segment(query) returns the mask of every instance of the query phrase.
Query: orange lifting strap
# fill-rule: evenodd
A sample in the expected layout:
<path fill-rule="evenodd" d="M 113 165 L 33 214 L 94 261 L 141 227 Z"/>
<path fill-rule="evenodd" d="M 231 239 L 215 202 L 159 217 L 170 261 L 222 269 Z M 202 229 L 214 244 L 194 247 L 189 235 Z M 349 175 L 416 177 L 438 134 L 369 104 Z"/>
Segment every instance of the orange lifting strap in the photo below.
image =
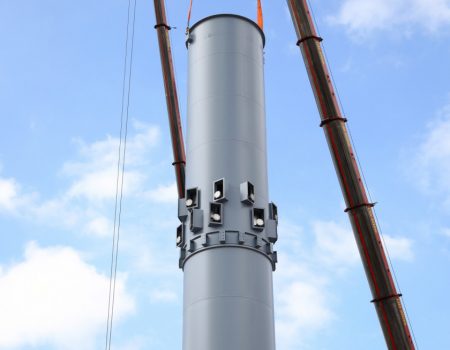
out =
<path fill-rule="evenodd" d="M 257 0 L 257 22 L 259 27 L 263 30 L 264 28 L 263 13 L 262 9 L 261 0 Z"/>
<path fill-rule="evenodd" d="M 192 8 L 193 4 L 193 0 L 190 0 L 190 4 L 189 6 L 187 22 L 186 33 L 187 35 L 189 32 L 190 23 Z"/>

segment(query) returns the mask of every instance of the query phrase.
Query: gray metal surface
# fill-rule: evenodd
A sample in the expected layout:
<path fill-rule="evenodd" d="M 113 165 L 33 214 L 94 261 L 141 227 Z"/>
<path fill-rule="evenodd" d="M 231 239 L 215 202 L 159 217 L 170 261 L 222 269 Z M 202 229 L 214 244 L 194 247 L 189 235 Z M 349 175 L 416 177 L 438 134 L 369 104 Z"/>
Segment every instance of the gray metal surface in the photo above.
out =
<path fill-rule="evenodd" d="M 267 257 L 275 270 L 276 254 L 273 250 L 273 238 L 276 234 L 276 226 L 270 221 L 267 177 L 265 114 L 263 60 L 264 35 L 257 25 L 246 18 L 234 15 L 218 15 L 204 19 L 193 26 L 189 38 L 188 124 L 187 137 L 187 162 L 186 175 L 187 201 L 191 191 L 198 191 L 186 222 L 188 229 L 184 238 L 185 246 L 181 249 L 180 266 L 184 265 L 185 261 L 200 251 L 213 248 L 217 245 L 230 245 L 243 246 L 259 252 Z M 210 203 L 222 203 L 221 224 L 211 222 Z M 242 201 L 242 189 L 248 181 L 254 188 L 254 197 L 251 201 Z M 254 210 L 264 210 L 264 229 L 255 226 L 252 217 Z M 219 202 L 214 199 L 214 182 L 222 179 L 224 184 L 223 197 Z M 204 223 L 199 227 L 199 219 L 202 215 Z"/>
<path fill-rule="evenodd" d="M 186 199 L 179 202 L 179 217 L 182 222 L 179 232 L 184 232 L 183 237 L 176 240 L 180 250 L 180 267 L 184 269 L 184 315 L 183 350 L 275 350 L 272 284 L 272 272 L 275 268 L 276 254 L 273 250 L 273 245 L 277 238 L 277 221 L 269 207 L 267 169 L 263 61 L 264 35 L 257 25 L 249 19 L 233 15 L 219 15 L 204 19 L 192 27 L 188 40 L 189 64 L 186 187 Z"/>
<path fill-rule="evenodd" d="M 253 251 L 240 248 L 220 248 L 208 250 L 196 255 L 186 263 L 184 271 L 184 309 L 183 350 L 275 350 L 273 299 L 272 288 L 272 271 L 270 265 L 265 257 Z"/>

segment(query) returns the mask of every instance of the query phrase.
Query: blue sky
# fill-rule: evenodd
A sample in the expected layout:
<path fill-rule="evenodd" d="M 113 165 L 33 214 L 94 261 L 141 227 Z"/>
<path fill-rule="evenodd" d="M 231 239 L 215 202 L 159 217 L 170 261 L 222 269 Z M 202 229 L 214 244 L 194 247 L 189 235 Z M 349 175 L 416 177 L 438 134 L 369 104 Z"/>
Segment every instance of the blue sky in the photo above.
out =
<path fill-rule="evenodd" d="M 127 1 L 0 1 L 0 103 L 1 107 L 0 174 L 0 349 L 100 349 L 104 346 L 117 153 Z M 450 256 L 450 0 L 319 0 L 311 1 L 350 128 L 380 223 L 420 349 L 450 349 L 449 325 Z M 384 342 L 348 220 L 343 212 L 344 204 L 319 121 L 319 117 L 286 5 L 282 2 L 264 1 L 266 38 L 265 65 L 270 191 L 271 199 L 278 204 L 281 221 L 277 246 L 280 261 L 274 276 L 277 344 L 279 350 L 308 349 L 384 349 Z M 151 1 L 137 0 L 136 38 L 131 97 L 130 119 L 113 343 L 115 350 L 181 349 L 182 272 L 178 270 L 175 243 L 176 214 L 174 178 L 164 96 Z M 188 1 L 166 1 L 170 24 L 179 28 L 171 32 L 182 113 L 185 117 L 187 76 L 187 57 L 183 40 Z M 194 1 L 193 22 L 213 13 L 229 12 L 256 18 L 256 2 L 231 0 L 223 4 L 202 0 Z"/>

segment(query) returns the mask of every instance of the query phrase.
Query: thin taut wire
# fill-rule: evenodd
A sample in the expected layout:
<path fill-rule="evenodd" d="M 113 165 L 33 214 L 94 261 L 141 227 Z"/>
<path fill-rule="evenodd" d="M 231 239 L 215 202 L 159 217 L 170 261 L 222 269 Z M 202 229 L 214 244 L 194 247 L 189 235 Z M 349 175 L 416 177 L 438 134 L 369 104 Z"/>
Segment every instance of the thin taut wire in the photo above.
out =
<path fill-rule="evenodd" d="M 125 158 L 128 117 L 129 97 L 130 91 L 131 70 L 132 58 L 130 64 L 130 70 L 128 79 L 129 83 L 128 90 L 127 115 L 125 129 L 125 134 L 123 156 L 122 155 L 123 123 L 125 106 L 126 85 L 128 62 L 128 52 L 129 34 L 130 18 L 131 0 L 128 0 L 127 20 L 126 31 L 125 50 L 123 70 L 122 95 L 121 104 L 120 127 L 118 155 L 116 185 L 114 216 L 113 236 L 111 254 L 110 278 L 109 285 L 107 323 L 105 341 L 105 350 L 111 349 L 112 326 L 115 292 L 117 266 L 118 242 L 120 227 L 121 205 L 122 201 L 123 185 Z M 120 167 L 122 163 L 122 175 L 120 195 L 119 213 L 118 214 L 119 191 Z M 133 41 L 134 39 L 134 28 L 136 4 L 136 0 L 135 1 L 134 5 L 133 26 Z M 117 221 L 119 221 L 119 225 L 117 227 Z"/>
<path fill-rule="evenodd" d="M 129 114 L 131 87 L 133 58 L 134 46 L 135 22 L 136 18 L 136 4 L 137 0 L 134 0 L 131 43 L 130 62 L 129 68 L 128 89 L 127 100 L 126 117 L 125 126 L 124 141 L 122 167 L 122 176 L 120 189 L 119 210 L 118 217 L 117 234 L 116 247 L 114 267 L 113 288 L 111 310 L 110 325 L 109 342 L 109 346 L 108 350 L 110 350 L 111 346 L 112 330 L 114 310 L 115 296 L 116 279 L 117 275 L 118 257 L 119 247 L 120 231 L 121 219 L 122 207 L 123 193 L 124 181 L 125 165 L 127 141 Z"/>

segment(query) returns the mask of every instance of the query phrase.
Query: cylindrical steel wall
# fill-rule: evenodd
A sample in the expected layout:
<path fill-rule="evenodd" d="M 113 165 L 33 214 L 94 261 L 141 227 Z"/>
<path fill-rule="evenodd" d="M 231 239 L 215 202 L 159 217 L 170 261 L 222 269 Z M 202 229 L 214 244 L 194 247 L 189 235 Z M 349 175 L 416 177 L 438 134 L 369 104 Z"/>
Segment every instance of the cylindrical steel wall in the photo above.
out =
<path fill-rule="evenodd" d="M 275 350 L 272 274 L 276 261 L 273 245 L 277 238 L 276 229 L 277 218 L 276 207 L 268 202 L 263 61 L 264 35 L 258 26 L 247 18 L 234 15 L 216 15 L 204 19 L 192 27 L 188 40 L 189 62 L 186 192 L 186 199 L 180 202 L 179 217 L 182 222 L 177 243 L 181 249 L 180 265 L 184 270 L 184 307 L 183 350 Z"/>
<path fill-rule="evenodd" d="M 187 160 L 187 188 L 199 187 L 201 193 L 202 207 L 213 199 L 213 181 L 225 178 L 226 196 L 228 200 L 227 210 L 224 216 L 224 227 L 244 231 L 249 229 L 249 216 L 247 210 L 242 210 L 239 197 L 239 185 L 248 180 L 255 186 L 255 206 L 266 206 L 268 202 L 266 151 L 265 112 L 263 66 L 263 38 L 260 31 L 253 23 L 235 16 L 219 16 L 205 19 L 192 27 L 189 48 L 188 117 L 187 144 L 188 151 Z M 209 224 L 205 215 L 205 227 Z"/>
<path fill-rule="evenodd" d="M 274 321 L 272 282 L 272 271 L 269 261 L 258 253 L 241 248 L 221 248 L 207 250 L 194 256 L 186 262 L 184 272 L 183 350 L 275 350 Z"/>

